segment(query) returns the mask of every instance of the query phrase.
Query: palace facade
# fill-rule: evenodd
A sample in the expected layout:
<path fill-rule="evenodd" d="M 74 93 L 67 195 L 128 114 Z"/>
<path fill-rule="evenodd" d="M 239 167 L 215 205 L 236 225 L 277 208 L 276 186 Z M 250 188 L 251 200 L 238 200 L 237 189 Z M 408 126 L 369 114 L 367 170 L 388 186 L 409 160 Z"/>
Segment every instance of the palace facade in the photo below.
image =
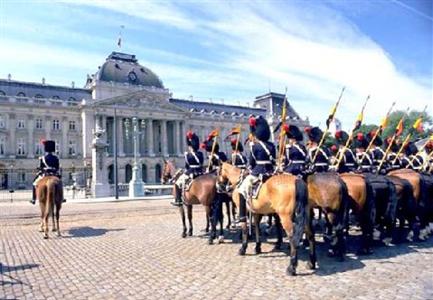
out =
<path fill-rule="evenodd" d="M 95 74 L 88 76 L 84 88 L 47 85 L 44 78 L 40 84 L 13 80 L 10 75 L 5 79 L 0 79 L 0 186 L 4 189 L 30 188 L 38 161 L 38 157 L 44 153 L 40 140 L 45 139 L 55 140 L 57 147 L 56 151 L 61 160 L 63 179 L 66 185 L 72 184 L 72 178 L 81 186 L 88 185 L 91 172 L 91 155 L 93 135 L 96 126 L 104 130 L 104 139 L 108 144 L 104 168 L 107 175 L 107 182 L 113 184 L 113 155 L 114 131 L 117 136 L 118 162 L 118 177 L 120 183 L 127 183 L 131 179 L 134 151 L 132 117 L 138 120 L 139 133 L 138 152 L 143 181 L 147 183 L 158 183 L 162 169 L 163 159 L 172 159 L 178 167 L 183 167 L 183 154 L 186 148 L 185 141 L 185 132 L 190 129 L 197 133 L 201 140 L 207 136 L 209 132 L 216 128 L 220 129 L 221 137 L 225 137 L 235 125 L 242 124 L 242 139 L 246 138 L 248 131 L 248 116 L 253 115 L 263 115 L 274 127 L 278 122 L 285 95 L 274 93 L 269 93 L 255 98 L 253 107 L 221 104 L 173 98 L 169 90 L 152 70 L 140 65 L 135 55 L 112 52 Z M 308 125 L 308 120 L 302 119 L 288 103 L 288 121 L 303 128 Z M 230 145 L 220 140 L 222 151 L 230 152 Z M 113 127 L 115 113 L 117 117 L 117 127 Z"/>

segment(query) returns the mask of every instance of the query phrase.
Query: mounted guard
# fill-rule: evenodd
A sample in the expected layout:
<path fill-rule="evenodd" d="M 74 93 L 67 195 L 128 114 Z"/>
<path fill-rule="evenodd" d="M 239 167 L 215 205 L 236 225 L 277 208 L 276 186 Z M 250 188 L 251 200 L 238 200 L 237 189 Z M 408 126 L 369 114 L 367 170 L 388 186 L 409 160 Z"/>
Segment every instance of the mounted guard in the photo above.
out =
<path fill-rule="evenodd" d="M 56 146 L 54 141 L 50 140 L 45 140 L 41 141 L 44 147 L 45 155 L 39 158 L 39 167 L 37 168 L 38 172 L 34 180 L 32 187 L 32 198 L 30 201 L 31 205 L 36 203 L 36 187 L 38 183 L 43 177 L 48 176 L 53 176 L 57 177 L 61 180 L 59 158 L 54 154 Z M 67 202 L 64 199 L 63 202 Z"/>
<path fill-rule="evenodd" d="M 204 160 L 203 153 L 199 151 L 200 144 L 199 139 L 197 135 L 189 130 L 186 136 L 186 140 L 188 148 L 188 151 L 184 153 L 185 161 L 185 170 L 183 174 L 179 177 L 175 183 L 175 201 L 170 204 L 177 206 L 182 206 L 182 194 L 188 183 L 195 178 L 203 173 L 203 164 Z"/>
<path fill-rule="evenodd" d="M 303 135 L 301 130 L 297 126 L 284 124 L 282 129 L 285 133 L 288 140 L 288 142 L 285 146 L 284 169 L 283 167 L 284 172 L 290 173 L 294 175 L 302 175 L 305 173 L 308 156 L 308 152 L 306 148 L 302 143 L 303 139 Z"/>
<path fill-rule="evenodd" d="M 369 143 L 367 139 L 364 135 L 363 133 L 358 133 L 353 143 L 355 148 L 357 161 L 358 165 L 358 170 L 363 173 L 366 173 L 371 172 L 372 168 L 373 162 L 370 155 L 366 150 L 368 147 Z"/>
<path fill-rule="evenodd" d="M 231 139 L 230 143 L 232 150 L 231 158 L 232 160 L 232 165 L 244 170 L 247 168 L 248 161 L 246 157 L 243 153 L 243 146 L 240 140 L 236 138 L 237 139 Z"/>
<path fill-rule="evenodd" d="M 343 173 L 354 172 L 357 168 L 357 163 L 355 154 L 351 148 L 345 146 L 349 138 L 348 132 L 341 130 L 335 132 L 335 138 L 338 145 L 338 151 L 336 157 L 343 156 L 339 161 L 338 166 L 336 166 L 337 173 Z"/>
<path fill-rule="evenodd" d="M 316 172 L 327 172 L 329 168 L 330 158 L 330 153 L 327 149 L 320 145 L 322 141 L 324 133 L 322 131 L 319 127 L 306 127 L 305 130 L 308 136 L 310 143 L 309 142 L 308 153 L 309 161 L 311 165 L 312 170 Z"/>
<path fill-rule="evenodd" d="M 208 137 L 205 142 L 201 144 L 201 148 L 205 150 L 205 151 L 209 153 L 208 157 L 209 163 L 207 169 L 207 173 L 210 173 L 214 171 L 219 167 L 223 164 L 222 163 L 227 161 L 227 157 L 225 153 L 221 151 L 220 152 L 219 144 L 217 141 L 218 134 L 219 135 L 217 130 L 213 130 L 208 136 Z"/>

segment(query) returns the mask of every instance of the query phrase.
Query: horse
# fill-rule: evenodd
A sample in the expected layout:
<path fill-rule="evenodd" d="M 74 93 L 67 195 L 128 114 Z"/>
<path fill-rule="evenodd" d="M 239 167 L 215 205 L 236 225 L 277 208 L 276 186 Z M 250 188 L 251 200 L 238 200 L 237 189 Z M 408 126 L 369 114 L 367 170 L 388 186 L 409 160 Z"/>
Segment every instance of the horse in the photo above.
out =
<path fill-rule="evenodd" d="M 167 184 L 171 182 L 175 175 L 176 171 L 176 169 L 174 163 L 169 160 L 164 160 L 163 163 L 163 168 L 161 178 L 161 183 L 163 184 Z"/>
<path fill-rule="evenodd" d="M 344 183 L 346 184 L 350 201 L 350 207 L 357 218 L 362 231 L 362 244 L 358 251 L 358 254 L 371 254 L 370 246 L 374 227 L 375 217 L 375 209 L 374 196 L 371 188 L 362 174 L 348 173 L 341 173 L 340 176 Z"/>
<path fill-rule="evenodd" d="M 38 198 L 41 211 L 41 224 L 40 231 L 44 233 L 43 238 L 48 240 L 48 227 L 50 213 L 52 216 L 53 224 L 52 231 L 57 232 L 57 236 L 61 236 L 59 224 L 60 210 L 62 205 L 63 197 L 63 188 L 61 180 L 55 176 L 45 176 L 39 180 L 36 186 L 37 198 Z"/>
<path fill-rule="evenodd" d="M 183 205 L 179 207 L 183 227 L 182 236 L 184 239 L 187 235 L 191 237 L 193 233 L 192 214 L 192 205 L 202 204 L 205 208 L 207 224 L 206 227 L 206 233 L 208 230 L 210 222 L 211 230 L 208 241 L 211 245 L 216 237 L 216 221 L 214 211 L 215 196 L 217 195 L 216 190 L 216 178 L 215 174 L 207 173 L 194 178 L 190 185 L 189 189 L 184 191 L 183 196 Z M 189 229 L 187 230 L 184 207 L 186 207 L 189 224 Z M 220 222 L 221 225 L 220 230 L 220 241 L 223 237 L 223 232 L 222 223 Z M 175 177 L 171 180 L 174 181 L 181 175 L 181 172 L 177 172 Z M 173 197 L 176 197 L 175 187 L 173 187 L 172 193 Z"/>
<path fill-rule="evenodd" d="M 415 238 L 420 238 L 418 239 L 424 240 L 426 236 L 426 229 L 431 218 L 433 203 L 433 181 L 430 175 L 422 174 L 410 169 L 398 169 L 389 172 L 388 175 L 398 177 L 406 180 L 411 184 L 413 191 L 413 195 L 416 201 L 416 215 L 419 220 L 421 231 L 419 237 L 415 231 L 414 232 Z"/>
<path fill-rule="evenodd" d="M 344 260 L 345 244 L 344 235 L 344 231 L 347 227 L 348 222 L 349 198 L 347 186 L 337 173 L 333 172 L 321 172 L 308 175 L 306 180 L 308 188 L 308 206 L 311 216 L 314 216 L 313 209 L 318 208 L 324 213 L 325 217 L 327 230 L 331 235 L 331 246 L 327 253 L 331 256 L 334 256 L 341 261 Z M 314 235 L 314 229 L 311 225 L 311 229 Z"/>
<path fill-rule="evenodd" d="M 262 215 L 276 213 L 279 217 L 282 226 L 286 232 L 290 242 L 290 262 L 286 272 L 289 275 L 296 275 L 296 269 L 298 261 L 298 256 L 297 252 L 305 227 L 310 246 L 310 259 L 307 265 L 310 269 L 315 269 L 316 257 L 314 240 L 311 229 L 309 231 L 310 219 L 309 212 L 307 211 L 308 199 L 308 192 L 306 184 L 303 180 L 290 174 L 276 174 L 263 183 L 256 199 L 252 199 L 249 208 L 255 215 Z M 241 169 L 238 168 L 228 163 L 223 163 L 219 170 L 218 179 L 218 183 L 223 185 L 228 183 L 234 187 L 241 179 Z M 242 227 L 242 245 L 239 253 L 244 255 L 248 244 L 247 232 L 246 227 Z M 236 188 L 233 193 L 233 200 L 239 206 L 239 194 Z M 259 217 L 255 218 L 256 230 L 256 240 L 259 224 Z"/>

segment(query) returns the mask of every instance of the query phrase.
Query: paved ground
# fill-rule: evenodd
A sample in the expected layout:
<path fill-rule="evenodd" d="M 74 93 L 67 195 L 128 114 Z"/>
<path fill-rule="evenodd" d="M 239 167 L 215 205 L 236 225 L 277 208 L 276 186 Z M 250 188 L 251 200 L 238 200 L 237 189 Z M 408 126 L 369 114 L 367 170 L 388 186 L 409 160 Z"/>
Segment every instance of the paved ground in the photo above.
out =
<path fill-rule="evenodd" d="M 359 258 L 352 254 L 354 245 L 352 239 L 346 261 L 338 263 L 324 255 L 325 249 L 319 240 L 319 268 L 313 272 L 306 269 L 306 250 L 302 251 L 297 277 L 289 277 L 285 275 L 288 259 L 285 252 L 270 252 L 273 245 L 264 243 L 263 248 L 265 253 L 258 256 L 251 255 L 254 248 L 251 243 L 246 257 L 236 256 L 239 244 L 231 239 L 237 235 L 231 231 L 224 244 L 209 246 L 200 229 L 204 227 L 204 217 L 202 208 L 195 208 L 195 231 L 193 237 L 184 239 L 180 237 L 180 221 L 176 210 L 169 205 L 167 200 L 156 201 L 117 203 L 77 204 L 69 203 L 65 205 L 61 222 L 62 238 L 57 238 L 53 234 L 49 240 L 43 240 L 38 230 L 38 208 L 25 203 L 0 203 L 0 299 L 166 299 L 375 299 L 433 299 L 433 237 L 428 242 L 376 248 L 372 256 Z"/>

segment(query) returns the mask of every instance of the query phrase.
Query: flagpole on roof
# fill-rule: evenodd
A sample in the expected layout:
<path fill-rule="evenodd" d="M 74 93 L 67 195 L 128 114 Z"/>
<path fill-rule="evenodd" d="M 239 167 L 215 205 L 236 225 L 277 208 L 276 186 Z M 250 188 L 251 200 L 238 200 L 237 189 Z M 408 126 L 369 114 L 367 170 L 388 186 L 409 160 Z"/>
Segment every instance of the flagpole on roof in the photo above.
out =
<path fill-rule="evenodd" d="M 124 27 L 124 25 L 120 25 L 119 35 L 118 38 L 117 45 L 120 51 L 121 48 L 122 40 L 122 35 Z"/>

